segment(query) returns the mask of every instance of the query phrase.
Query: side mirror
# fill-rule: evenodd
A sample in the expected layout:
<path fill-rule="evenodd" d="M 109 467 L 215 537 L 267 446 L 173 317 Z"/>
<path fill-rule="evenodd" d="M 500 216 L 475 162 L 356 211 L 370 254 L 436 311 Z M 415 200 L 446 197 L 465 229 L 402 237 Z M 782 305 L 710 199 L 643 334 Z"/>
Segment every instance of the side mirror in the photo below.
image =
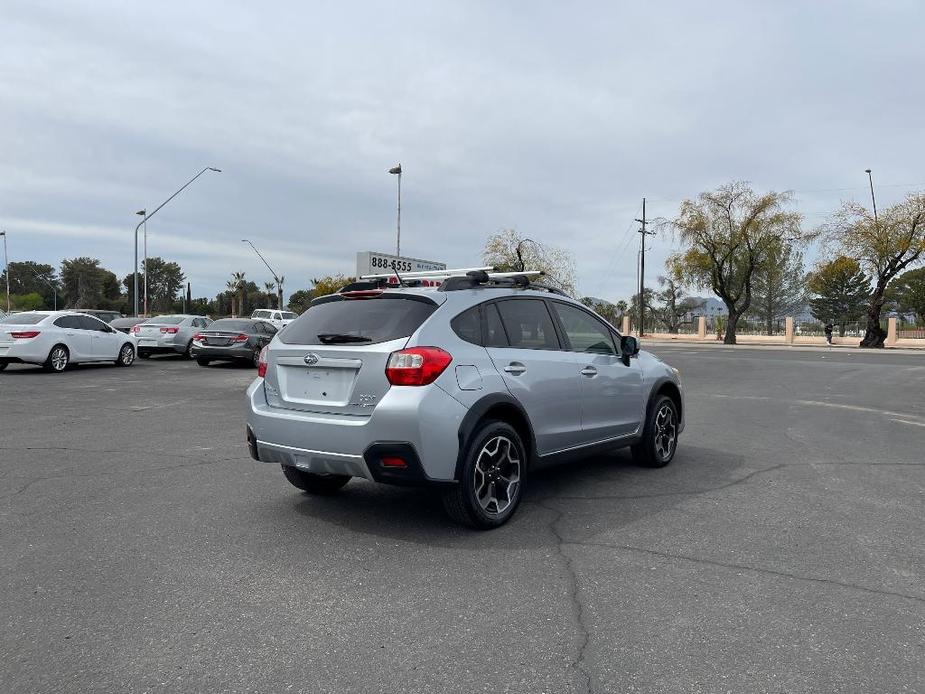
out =
<path fill-rule="evenodd" d="M 628 363 L 629 358 L 638 355 L 640 348 L 640 344 L 638 339 L 632 336 L 626 335 L 621 336 L 621 350 L 625 363 Z"/>

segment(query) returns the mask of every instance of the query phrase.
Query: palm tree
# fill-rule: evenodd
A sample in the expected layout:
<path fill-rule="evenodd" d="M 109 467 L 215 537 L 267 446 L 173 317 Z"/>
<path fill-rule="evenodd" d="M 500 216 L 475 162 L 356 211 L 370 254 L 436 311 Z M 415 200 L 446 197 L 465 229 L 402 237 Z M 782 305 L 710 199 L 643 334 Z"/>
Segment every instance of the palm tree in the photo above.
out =
<path fill-rule="evenodd" d="M 231 305 L 231 314 L 236 316 L 235 305 L 235 295 L 237 290 L 237 286 L 233 277 L 231 281 L 230 279 L 226 284 L 226 290 L 230 297 Z"/>
<path fill-rule="evenodd" d="M 245 306 L 246 292 L 246 280 L 244 272 L 234 272 L 232 275 L 232 280 L 238 295 L 238 303 L 239 313 L 243 315 Z"/>
<path fill-rule="evenodd" d="M 272 300 L 274 292 L 276 286 L 274 282 L 264 282 L 264 287 L 267 300 L 267 307 L 268 309 L 272 308 Z"/>
<path fill-rule="evenodd" d="M 285 310 L 285 306 L 283 304 L 283 285 L 285 278 L 284 276 L 279 276 L 278 280 L 277 293 L 277 305 L 278 309 Z"/>

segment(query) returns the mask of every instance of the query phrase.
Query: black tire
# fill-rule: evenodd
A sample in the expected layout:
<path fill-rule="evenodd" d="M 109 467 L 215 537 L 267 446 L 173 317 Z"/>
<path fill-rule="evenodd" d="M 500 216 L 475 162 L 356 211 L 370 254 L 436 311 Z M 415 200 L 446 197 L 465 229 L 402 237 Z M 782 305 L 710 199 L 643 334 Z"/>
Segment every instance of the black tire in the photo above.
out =
<path fill-rule="evenodd" d="M 664 467 L 671 462 L 677 450 L 678 434 L 677 428 L 679 421 L 677 406 L 671 398 L 665 395 L 661 395 L 656 397 L 648 411 L 642 438 L 638 443 L 631 448 L 634 461 L 641 466 L 653 468 Z"/>
<path fill-rule="evenodd" d="M 125 343 L 121 348 L 118 356 L 115 362 L 116 366 L 123 367 L 131 366 L 135 360 L 135 348 L 129 343 Z"/>
<path fill-rule="evenodd" d="M 188 360 L 193 358 L 192 353 L 192 340 L 190 340 L 187 345 L 184 352 L 182 354 L 182 358 Z"/>
<path fill-rule="evenodd" d="M 259 367 L 259 359 L 261 352 L 261 348 L 257 347 L 254 351 L 252 357 L 251 363 L 254 369 Z"/>
<path fill-rule="evenodd" d="M 8 365 L 8 362 L 0 362 L 0 371 L 2 371 L 6 369 Z"/>
<path fill-rule="evenodd" d="M 282 469 L 285 477 L 293 486 L 311 494 L 325 496 L 334 494 L 350 481 L 351 475 L 324 475 L 306 472 L 294 467 L 283 465 Z"/>
<path fill-rule="evenodd" d="M 459 481 L 444 493 L 443 502 L 448 515 L 456 522 L 476 529 L 487 530 L 501 526 L 511 518 L 520 503 L 527 464 L 525 448 L 517 431 L 505 422 L 489 420 L 483 423 L 472 436 L 464 452 L 464 460 Z"/>
<path fill-rule="evenodd" d="M 65 345 L 59 344 L 52 347 L 46 360 L 43 365 L 44 369 L 49 372 L 60 373 L 66 370 L 70 364 L 70 358 L 68 349 Z"/>
<path fill-rule="evenodd" d="M 196 361 L 199 366 L 204 367 L 208 367 L 210 364 L 211 362 L 212 361 L 206 358 L 198 357 L 200 358 L 196 358 Z"/>
<path fill-rule="evenodd" d="M 137 356 L 142 359 L 149 359 L 151 356 L 150 352 L 143 350 L 139 349 L 138 352 Z"/>

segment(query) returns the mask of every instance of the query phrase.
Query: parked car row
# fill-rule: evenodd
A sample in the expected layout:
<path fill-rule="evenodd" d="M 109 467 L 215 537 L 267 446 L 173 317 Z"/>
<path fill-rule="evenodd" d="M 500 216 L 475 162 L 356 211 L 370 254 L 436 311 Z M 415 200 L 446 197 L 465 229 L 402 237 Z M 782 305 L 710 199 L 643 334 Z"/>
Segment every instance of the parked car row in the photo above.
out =
<path fill-rule="evenodd" d="M 52 372 L 62 372 L 75 363 L 111 362 L 119 366 L 130 366 L 138 358 L 146 359 L 156 354 L 173 354 L 195 359 L 200 366 L 207 366 L 214 361 L 233 361 L 247 363 L 256 367 L 261 349 L 272 340 L 278 329 L 270 322 L 244 318 L 213 321 L 206 317 L 180 314 L 147 318 L 112 318 L 112 325 L 86 311 L 67 310 L 63 311 L 36 311 L 13 313 L 0 318 L 0 372 L 11 363 L 37 364 Z"/>

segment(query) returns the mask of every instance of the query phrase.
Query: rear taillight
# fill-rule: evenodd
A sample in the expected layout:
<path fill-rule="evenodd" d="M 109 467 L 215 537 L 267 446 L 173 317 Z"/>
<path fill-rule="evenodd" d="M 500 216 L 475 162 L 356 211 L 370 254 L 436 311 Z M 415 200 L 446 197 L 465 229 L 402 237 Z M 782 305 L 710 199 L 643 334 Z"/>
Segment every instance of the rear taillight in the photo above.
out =
<path fill-rule="evenodd" d="M 261 351 L 259 356 L 258 363 L 257 373 L 258 377 L 263 378 L 266 376 L 267 369 L 268 365 L 268 357 L 267 355 L 268 347 L 264 347 Z"/>
<path fill-rule="evenodd" d="M 132 326 L 131 333 L 136 334 L 140 333 L 141 329 L 139 325 Z"/>
<path fill-rule="evenodd" d="M 203 335 L 196 333 L 191 339 L 195 342 L 202 342 L 204 338 Z"/>
<path fill-rule="evenodd" d="M 178 333 L 179 328 L 175 327 L 162 327 L 161 329 L 160 327 L 160 332 L 166 334 L 174 334 Z"/>
<path fill-rule="evenodd" d="M 452 361 L 452 356 L 446 351 L 436 347 L 415 347 L 392 353 L 389 358 L 385 371 L 388 381 L 393 385 L 420 386 L 427 385 L 434 382 L 443 372 Z"/>
<path fill-rule="evenodd" d="M 244 334 L 239 334 L 233 338 L 233 342 L 238 343 L 247 342 L 248 338 L 248 335 Z"/>
<path fill-rule="evenodd" d="M 14 339 L 31 339 L 37 337 L 41 331 L 34 331 L 22 331 L 10 332 L 10 336 Z"/>

